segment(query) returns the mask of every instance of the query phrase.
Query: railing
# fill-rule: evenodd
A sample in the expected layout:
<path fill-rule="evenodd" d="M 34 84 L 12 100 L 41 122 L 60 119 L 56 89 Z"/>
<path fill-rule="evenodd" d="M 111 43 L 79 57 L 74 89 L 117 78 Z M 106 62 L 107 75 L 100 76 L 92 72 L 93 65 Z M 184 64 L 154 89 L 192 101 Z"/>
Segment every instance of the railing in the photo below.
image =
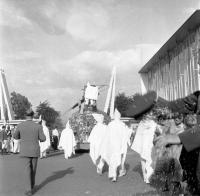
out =
<path fill-rule="evenodd" d="M 0 125 L 5 125 L 6 124 L 13 125 L 17 125 L 22 122 L 27 121 L 25 119 L 21 120 L 23 119 L 19 120 L 14 120 L 6 121 L 6 122 L 2 120 L 0 120 Z M 38 123 L 42 120 L 38 119 L 33 119 L 34 122 L 38 122 Z"/>

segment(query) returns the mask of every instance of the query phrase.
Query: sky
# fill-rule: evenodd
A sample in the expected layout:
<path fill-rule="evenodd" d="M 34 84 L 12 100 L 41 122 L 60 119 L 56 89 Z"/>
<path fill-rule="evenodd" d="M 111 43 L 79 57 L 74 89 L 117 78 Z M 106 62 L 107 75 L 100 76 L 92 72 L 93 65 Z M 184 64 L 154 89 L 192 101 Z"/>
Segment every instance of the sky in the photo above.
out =
<path fill-rule="evenodd" d="M 48 100 L 52 107 L 61 112 L 62 116 L 75 103 L 81 98 L 83 86 L 88 82 L 98 85 L 108 85 L 110 80 L 111 72 L 113 66 L 117 66 L 116 87 L 116 94 L 124 92 L 128 96 L 141 92 L 140 79 L 138 72 L 158 50 L 193 13 L 196 9 L 200 9 L 200 0 L 93 0 L 0 0 L 0 67 L 4 69 L 8 87 L 10 93 L 14 91 L 27 97 L 34 107 L 38 106 L 40 102 Z M 103 109 L 108 88 L 105 87 L 99 95 L 98 104 L 98 109 Z"/>

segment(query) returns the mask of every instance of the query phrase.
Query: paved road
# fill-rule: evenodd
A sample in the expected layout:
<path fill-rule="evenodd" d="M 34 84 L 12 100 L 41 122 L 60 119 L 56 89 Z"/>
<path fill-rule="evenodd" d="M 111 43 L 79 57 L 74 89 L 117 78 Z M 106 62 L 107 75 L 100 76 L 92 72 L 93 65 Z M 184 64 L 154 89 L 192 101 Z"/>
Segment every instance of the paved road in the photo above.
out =
<path fill-rule="evenodd" d="M 137 154 L 132 151 L 129 151 L 127 157 L 126 166 L 128 170 L 127 176 L 120 177 L 116 183 L 111 182 L 107 177 L 107 172 L 106 170 L 102 176 L 96 175 L 96 169 L 92 163 L 88 153 L 78 153 L 75 157 L 65 161 L 63 154 L 55 154 L 45 159 L 40 159 L 38 163 L 38 168 L 36 176 L 36 183 L 38 186 L 38 191 L 33 195 L 38 196 L 139 196 L 146 195 L 153 196 L 158 195 L 155 190 L 155 189 L 144 183 L 141 176 L 141 170 L 139 162 L 139 158 Z M 20 158 L 16 155 L 5 155 L 0 157 L 0 196 L 23 196 L 23 169 L 20 163 Z"/>

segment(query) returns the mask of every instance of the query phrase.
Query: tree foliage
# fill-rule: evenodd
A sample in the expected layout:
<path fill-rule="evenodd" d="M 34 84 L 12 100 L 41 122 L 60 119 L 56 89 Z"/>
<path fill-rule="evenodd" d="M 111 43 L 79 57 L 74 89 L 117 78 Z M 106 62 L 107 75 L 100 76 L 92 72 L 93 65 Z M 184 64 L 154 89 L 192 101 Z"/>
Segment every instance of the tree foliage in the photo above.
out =
<path fill-rule="evenodd" d="M 43 101 L 45 102 L 41 102 L 36 108 L 37 117 L 39 117 L 41 114 L 42 120 L 43 118 L 46 122 L 47 126 L 49 126 L 51 130 L 52 129 L 56 126 L 59 128 L 62 128 L 62 124 L 60 116 L 60 113 L 57 111 L 52 107 L 50 105 L 48 101 Z"/>
<path fill-rule="evenodd" d="M 29 102 L 28 98 L 18 93 L 14 92 L 12 92 L 11 95 L 11 102 L 13 110 L 15 115 L 15 119 L 25 119 L 26 115 L 26 113 L 27 109 L 28 109 L 33 105 Z"/>
<path fill-rule="evenodd" d="M 131 103 L 133 103 L 134 99 L 134 96 L 126 96 L 125 93 L 119 93 L 115 98 L 115 108 L 117 108 L 119 112 L 120 112 L 122 117 L 126 116 L 126 111 Z"/>

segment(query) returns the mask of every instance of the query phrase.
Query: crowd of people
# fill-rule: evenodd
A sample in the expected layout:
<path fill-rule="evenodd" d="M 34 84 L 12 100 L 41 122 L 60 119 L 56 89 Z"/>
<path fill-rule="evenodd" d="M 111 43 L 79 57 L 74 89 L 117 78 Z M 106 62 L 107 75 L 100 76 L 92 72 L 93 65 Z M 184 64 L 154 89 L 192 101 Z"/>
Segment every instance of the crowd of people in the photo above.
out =
<path fill-rule="evenodd" d="M 9 153 L 13 153 L 15 154 L 19 153 L 20 149 L 19 140 L 17 140 L 13 138 L 13 134 L 16 128 L 16 126 L 8 125 L 3 125 L 0 129 L 0 143 L 1 155 Z"/>
<path fill-rule="evenodd" d="M 0 149 L 1 155 L 18 154 L 20 153 L 20 140 L 15 139 L 14 136 L 14 132 L 16 131 L 17 125 L 12 125 L 8 124 L 6 125 L 2 125 L 0 128 Z M 42 125 L 43 131 L 45 135 L 46 139 L 46 141 L 44 142 L 39 142 L 40 148 L 40 158 L 44 158 L 47 157 L 47 152 L 49 152 L 51 150 L 55 151 L 58 150 L 59 138 L 60 140 L 60 135 L 57 129 L 57 127 L 51 132 L 47 125 L 45 120 L 42 120 L 38 123 Z M 54 135 L 55 133 L 56 135 L 56 136 Z"/>
<path fill-rule="evenodd" d="M 97 169 L 97 173 L 101 175 L 105 164 L 108 164 L 108 177 L 114 182 L 116 182 L 118 178 L 126 174 L 125 164 L 127 151 L 129 147 L 140 155 L 141 161 L 141 166 L 144 182 L 151 185 L 156 185 L 156 186 L 160 192 L 167 192 L 169 196 L 179 196 L 184 195 L 191 196 L 200 195 L 199 184 L 200 180 L 199 171 L 199 163 L 200 132 L 197 120 L 197 115 L 193 113 L 184 114 L 170 111 L 168 108 L 153 107 L 142 115 L 137 128 L 135 131 L 123 123 L 120 119 L 120 114 L 116 109 L 115 112 L 114 119 L 107 125 L 103 124 L 103 117 L 98 114 L 94 114 L 94 117 L 97 122 L 91 133 L 89 138 L 90 146 L 90 156 Z"/>
<path fill-rule="evenodd" d="M 90 143 L 90 150 L 89 155 L 96 168 L 97 174 L 101 175 L 108 167 L 108 178 L 113 182 L 117 181 L 119 177 L 126 175 L 126 171 L 125 164 L 128 148 L 132 149 L 140 155 L 141 161 L 141 166 L 144 182 L 148 184 L 153 184 L 156 179 L 159 183 L 161 191 L 168 191 L 170 195 L 199 195 L 199 160 L 200 133 L 197 121 L 197 116 L 193 114 L 184 115 L 178 112 L 173 113 L 167 108 L 155 107 L 146 112 L 140 117 L 140 121 L 136 130 L 133 129 L 120 120 L 121 116 L 118 110 L 115 108 L 114 117 L 108 125 L 104 124 L 104 115 L 96 113 L 92 114 L 96 122 L 87 141 Z M 0 133 L 1 153 L 20 153 L 22 163 L 25 167 L 27 188 L 25 195 L 32 195 L 35 184 L 35 178 L 38 158 L 45 158 L 51 146 L 55 150 L 59 149 L 64 151 L 64 158 L 68 159 L 75 154 L 76 143 L 73 131 L 68 120 L 65 128 L 61 133 L 60 138 L 57 128 L 54 129 L 50 138 L 50 132 L 44 119 L 39 124 L 33 121 L 34 112 L 31 110 L 27 112 L 27 120 L 21 123 L 17 126 L 2 126 Z"/>

